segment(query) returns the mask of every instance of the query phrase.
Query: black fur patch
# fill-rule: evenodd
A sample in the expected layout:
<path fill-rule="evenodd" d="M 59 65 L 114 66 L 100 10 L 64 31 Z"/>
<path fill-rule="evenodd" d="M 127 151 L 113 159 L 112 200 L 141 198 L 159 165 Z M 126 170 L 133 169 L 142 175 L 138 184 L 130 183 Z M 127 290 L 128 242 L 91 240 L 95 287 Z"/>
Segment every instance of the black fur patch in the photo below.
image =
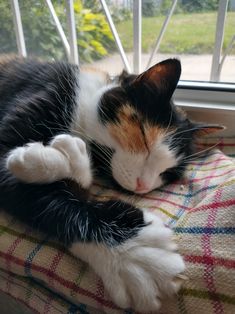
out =
<path fill-rule="evenodd" d="M 75 87 L 76 81 L 75 74 L 79 69 L 75 66 L 69 65 L 65 63 L 44 63 L 34 60 L 25 60 L 17 59 L 0 66 L 0 95 L 1 99 L 0 106 L 0 154 L 3 155 L 7 150 L 35 141 L 48 142 L 51 138 L 60 133 L 68 132 L 70 125 L 75 105 Z"/>

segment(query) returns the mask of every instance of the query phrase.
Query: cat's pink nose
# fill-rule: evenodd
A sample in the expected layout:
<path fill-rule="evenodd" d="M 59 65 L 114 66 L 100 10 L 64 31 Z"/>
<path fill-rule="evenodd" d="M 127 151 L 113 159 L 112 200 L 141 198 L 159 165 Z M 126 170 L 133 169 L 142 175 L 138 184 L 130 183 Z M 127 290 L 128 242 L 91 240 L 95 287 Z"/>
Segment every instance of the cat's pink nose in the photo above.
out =
<path fill-rule="evenodd" d="M 147 187 L 143 180 L 142 180 L 139 178 L 137 178 L 136 183 L 136 187 L 135 191 L 138 192 L 147 191 Z"/>

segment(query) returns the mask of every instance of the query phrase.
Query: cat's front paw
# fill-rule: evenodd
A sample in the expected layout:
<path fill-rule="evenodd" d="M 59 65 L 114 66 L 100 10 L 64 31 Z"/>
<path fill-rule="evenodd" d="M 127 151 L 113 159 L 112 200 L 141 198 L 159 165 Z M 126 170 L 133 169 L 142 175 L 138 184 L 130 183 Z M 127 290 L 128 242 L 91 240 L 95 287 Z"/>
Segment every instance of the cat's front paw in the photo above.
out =
<path fill-rule="evenodd" d="M 70 164 L 71 170 L 71 177 L 80 184 L 83 188 L 87 188 L 91 185 L 92 179 L 92 174 L 90 162 L 90 159 L 88 155 L 85 142 L 81 139 L 77 137 L 72 136 L 68 134 L 60 134 L 55 137 L 50 144 L 50 146 L 58 150 L 65 155 L 68 160 Z"/>
<path fill-rule="evenodd" d="M 32 173 L 32 159 L 35 159 L 35 155 L 34 152 L 37 151 L 38 147 L 37 146 L 35 151 L 33 145 L 27 145 L 29 146 L 18 147 L 12 150 L 9 154 L 6 160 L 6 168 L 16 177 L 20 179 L 25 182 L 35 182 L 31 179 L 34 175 L 34 173 Z M 40 149 L 42 147 L 42 143 L 36 143 L 36 146 L 40 145 Z M 40 178 L 40 173 L 39 176 Z"/>
<path fill-rule="evenodd" d="M 93 244 L 74 244 L 72 248 L 72 252 L 89 263 L 101 277 L 108 292 L 115 303 L 122 308 L 133 308 L 142 313 L 147 313 L 151 311 L 157 311 L 161 305 L 161 299 L 165 296 L 169 296 L 177 293 L 181 285 L 182 279 L 182 274 L 186 268 L 183 259 L 179 254 L 175 252 L 176 246 L 172 240 L 172 232 L 169 228 L 165 227 L 161 220 L 153 215 L 147 213 L 144 220 L 149 224 L 141 230 L 137 236 L 112 249 L 104 246 L 97 246 Z"/>
<path fill-rule="evenodd" d="M 8 155 L 6 161 L 6 167 L 14 176 L 22 181 L 29 183 L 50 183 L 55 181 L 61 179 L 69 177 L 70 172 L 69 165 L 65 157 L 60 153 L 56 150 L 49 146 L 45 146 L 39 142 L 32 143 L 28 143 L 27 145 L 13 149 Z"/>

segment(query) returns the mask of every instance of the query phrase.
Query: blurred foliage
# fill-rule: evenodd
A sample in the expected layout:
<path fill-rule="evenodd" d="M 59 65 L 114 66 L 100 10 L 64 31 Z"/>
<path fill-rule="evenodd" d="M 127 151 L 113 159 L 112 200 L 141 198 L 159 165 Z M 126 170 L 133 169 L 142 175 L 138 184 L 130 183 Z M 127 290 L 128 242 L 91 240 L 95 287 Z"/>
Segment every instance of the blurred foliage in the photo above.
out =
<path fill-rule="evenodd" d="M 127 8 L 121 7 L 111 6 L 110 8 L 110 12 L 114 22 L 116 23 L 125 21 L 131 19 L 132 19 L 133 15 L 131 10 Z"/>
<path fill-rule="evenodd" d="M 26 43 L 26 47 L 28 54 L 47 58 L 62 59 L 66 57 L 62 42 L 58 34 L 48 8 L 44 1 L 40 0 L 21 0 L 20 5 L 22 21 Z M 85 8 L 81 0 L 75 0 L 74 4 L 79 56 L 81 61 L 91 62 L 92 60 L 100 58 L 108 54 L 108 50 L 113 50 L 114 44 L 112 34 L 106 21 L 105 17 L 101 12 L 93 13 L 91 9 Z M 16 52 L 16 41 L 13 22 L 13 18 L 10 5 L 8 1 L 0 1 L 0 53 L 7 53 Z M 54 0 L 53 2 L 55 10 L 66 33 L 66 15 L 64 1 Z"/>
<path fill-rule="evenodd" d="M 106 21 L 105 17 L 102 12 L 93 13 L 91 9 L 87 9 L 83 7 L 82 1 L 74 1 L 74 7 L 76 19 L 76 25 L 78 36 L 78 45 L 79 55 L 81 59 L 85 61 L 90 62 L 94 59 L 100 58 L 108 54 L 108 50 L 112 50 L 114 47 L 114 42 L 113 37 L 108 24 Z"/>
<path fill-rule="evenodd" d="M 203 12 L 214 11 L 218 9 L 218 5 L 219 1 L 217 0 L 181 0 L 180 7 L 181 7 L 183 12 Z"/>
<path fill-rule="evenodd" d="M 188 13 L 205 12 L 214 11 L 218 9 L 218 0 L 180 0 L 177 5 L 175 9 L 174 13 L 184 13 L 182 12 Z M 168 11 L 172 5 L 173 1 L 171 0 L 142 0 L 142 8 L 143 16 L 147 17 L 151 17 L 156 16 L 163 14 L 167 14 Z"/>
<path fill-rule="evenodd" d="M 145 17 L 151 17 L 163 15 L 166 15 L 169 11 L 172 5 L 172 0 L 142 0 L 142 15 Z M 182 11 L 181 5 L 180 4 L 175 7 L 174 13 L 181 13 Z"/>
<path fill-rule="evenodd" d="M 1 53 L 15 52 L 17 48 L 14 30 L 13 20 L 10 8 L 10 3 L 6 1 L 0 1 L 0 47 Z"/>
<path fill-rule="evenodd" d="M 143 0 L 142 3 L 142 15 L 145 17 L 151 17 L 155 16 L 159 14 L 160 8 L 161 5 L 159 1 L 153 0 Z"/>
<path fill-rule="evenodd" d="M 101 8 L 100 1 L 98 0 L 82 0 L 83 7 L 84 6 L 92 10 L 92 12 L 96 13 L 101 12 Z"/>
<path fill-rule="evenodd" d="M 28 54 L 48 58 L 53 58 L 60 59 L 66 56 L 60 39 L 51 18 L 48 8 L 43 1 L 29 0 L 24 0 L 19 2 L 21 11 L 21 15 L 27 51 Z M 14 29 L 13 16 L 11 10 L 10 1 L 0 1 L 0 53 L 8 53 L 17 52 L 15 32 Z"/>
<path fill-rule="evenodd" d="M 115 5 L 115 2 L 113 2 L 110 0 L 106 0 L 110 13 L 115 23 L 124 21 L 132 18 L 132 11 L 130 8 L 119 5 Z M 92 12 L 101 13 L 103 12 L 103 10 L 99 0 L 82 0 L 83 5 L 92 10 Z"/>

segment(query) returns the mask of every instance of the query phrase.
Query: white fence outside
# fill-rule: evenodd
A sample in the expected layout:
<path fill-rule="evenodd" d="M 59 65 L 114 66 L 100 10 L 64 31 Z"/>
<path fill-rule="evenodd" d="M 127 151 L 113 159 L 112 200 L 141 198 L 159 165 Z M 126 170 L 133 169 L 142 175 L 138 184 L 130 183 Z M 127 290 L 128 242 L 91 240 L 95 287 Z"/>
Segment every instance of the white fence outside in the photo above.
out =
<path fill-rule="evenodd" d="M 142 1 L 149 1 L 147 0 L 99 0 L 105 14 L 116 43 L 120 55 L 124 66 L 128 72 L 132 72 L 139 73 L 141 69 L 141 46 L 142 18 L 141 10 L 142 6 Z M 133 11 L 133 66 L 130 65 L 110 13 L 108 4 L 115 5 L 120 7 L 131 8 Z M 235 41 L 235 34 L 231 39 L 231 41 L 223 56 L 221 56 L 225 23 L 229 0 L 219 0 L 219 7 L 218 11 L 214 50 L 211 68 L 211 73 L 210 77 L 211 81 L 220 81 L 220 74 L 226 57 L 230 52 Z M 45 0 L 63 44 L 68 58 L 69 62 L 76 64 L 80 63 L 77 48 L 75 21 L 73 6 L 73 0 L 66 0 L 66 9 L 68 28 L 68 39 L 67 39 L 53 6 L 51 0 Z M 27 51 L 25 44 L 24 36 L 18 0 L 11 0 L 11 5 L 13 14 L 17 44 L 19 54 L 25 57 L 27 56 Z M 177 4 L 177 0 L 172 0 L 172 4 L 167 14 L 153 49 L 150 55 L 147 67 L 149 67 L 153 58 L 158 52 L 161 42 Z M 234 0 L 231 0 L 230 7 L 234 5 Z M 160 3 L 163 0 L 159 0 Z"/>

